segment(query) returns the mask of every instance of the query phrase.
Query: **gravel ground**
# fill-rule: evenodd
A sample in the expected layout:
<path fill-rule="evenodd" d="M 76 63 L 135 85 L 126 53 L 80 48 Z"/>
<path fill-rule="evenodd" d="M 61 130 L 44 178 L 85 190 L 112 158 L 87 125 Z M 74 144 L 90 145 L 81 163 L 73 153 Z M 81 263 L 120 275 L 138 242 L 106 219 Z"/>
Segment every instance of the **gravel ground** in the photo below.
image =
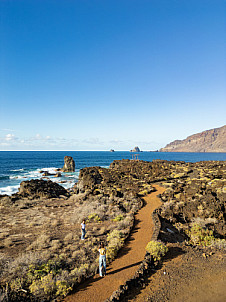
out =
<path fill-rule="evenodd" d="M 165 259 L 160 269 L 155 272 L 148 278 L 146 287 L 138 292 L 134 293 L 131 293 L 131 299 L 127 298 L 126 301 L 143 302 L 145 301 L 160 302 L 168 301 L 173 302 L 220 302 L 226 301 L 226 292 L 225 288 L 226 274 L 226 268 L 225 255 L 222 251 L 201 249 L 194 249 L 188 246 L 181 246 L 181 247 L 171 244 L 169 253 L 167 259 Z"/>

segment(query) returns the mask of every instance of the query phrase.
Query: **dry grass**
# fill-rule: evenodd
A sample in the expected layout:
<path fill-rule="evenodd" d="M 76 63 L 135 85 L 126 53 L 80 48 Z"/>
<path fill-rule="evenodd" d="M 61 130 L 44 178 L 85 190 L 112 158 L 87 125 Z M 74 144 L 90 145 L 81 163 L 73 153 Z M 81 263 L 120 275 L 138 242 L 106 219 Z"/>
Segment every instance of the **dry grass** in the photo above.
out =
<path fill-rule="evenodd" d="M 108 198 L 103 196 L 90 196 L 89 199 L 85 193 L 72 196 L 69 200 L 55 200 L 29 201 L 18 201 L 20 206 L 12 205 L 2 206 L 2 210 L 0 214 L 0 244 L 1 248 L 0 261 L 0 289 L 4 290 L 3 296 L 12 301 L 16 301 L 20 299 L 21 289 L 31 292 L 39 300 L 52 299 L 57 293 L 63 296 L 78 282 L 96 272 L 98 265 L 98 248 L 101 241 L 108 243 L 112 251 L 112 256 L 107 258 L 111 261 L 117 253 L 118 249 L 123 245 L 124 239 L 127 235 L 133 222 L 133 214 L 139 206 L 135 199 L 131 196 L 126 199 L 115 197 Z M 80 241 L 81 235 L 80 226 L 82 219 L 92 217 L 86 227 L 87 231 L 86 240 Z M 107 241 L 107 235 L 115 230 L 120 230 L 121 234 L 120 240 L 114 239 Z M 55 275 L 51 277 L 48 272 L 49 261 L 55 263 L 55 267 L 59 266 Z M 44 276 L 43 281 L 35 274 L 36 270 L 31 271 L 30 266 L 37 267 L 37 271 L 42 271 Z M 113 221 L 116 217 L 123 217 L 122 219 Z M 123 204 L 124 212 L 118 207 Z M 55 290 L 48 288 L 49 283 Z"/>

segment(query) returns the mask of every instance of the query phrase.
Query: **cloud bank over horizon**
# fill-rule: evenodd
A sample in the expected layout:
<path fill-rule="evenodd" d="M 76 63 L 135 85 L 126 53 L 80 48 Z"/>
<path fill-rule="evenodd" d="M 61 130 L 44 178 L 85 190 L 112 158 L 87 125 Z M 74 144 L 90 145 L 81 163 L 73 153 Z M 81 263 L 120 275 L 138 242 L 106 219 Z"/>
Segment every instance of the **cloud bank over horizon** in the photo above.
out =
<path fill-rule="evenodd" d="M 119 140 L 115 139 L 113 140 L 103 141 L 98 138 L 76 139 L 67 138 L 59 137 L 41 136 L 39 133 L 34 136 L 26 138 L 21 138 L 11 133 L 9 133 L 2 137 L 0 135 L 0 149 L 3 151 L 37 151 L 41 150 L 46 151 L 50 150 L 52 151 L 56 150 L 57 151 L 64 150 L 70 151 L 77 150 L 84 151 L 88 150 L 93 151 L 107 151 L 113 149 L 120 151 L 129 151 L 137 145 L 143 150 L 146 151 L 157 150 L 152 147 L 157 144 L 155 142 L 126 140 L 126 141 Z"/>

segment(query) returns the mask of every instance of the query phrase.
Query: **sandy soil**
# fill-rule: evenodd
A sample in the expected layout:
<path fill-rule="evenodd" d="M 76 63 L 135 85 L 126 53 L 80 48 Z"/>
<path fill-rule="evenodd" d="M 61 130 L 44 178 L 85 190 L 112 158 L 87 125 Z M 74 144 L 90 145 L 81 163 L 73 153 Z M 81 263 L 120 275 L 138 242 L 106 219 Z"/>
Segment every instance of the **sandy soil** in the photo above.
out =
<path fill-rule="evenodd" d="M 142 302 L 146 301 L 159 302 L 167 301 L 172 302 L 221 302 L 226 301 L 226 292 L 225 288 L 226 276 L 226 268 L 225 255 L 222 255 L 222 251 L 216 252 L 218 251 L 213 252 L 200 249 L 195 250 L 190 247 L 181 248 L 181 249 L 172 245 L 169 250 L 169 252 L 161 268 L 155 272 L 148 278 L 146 287 L 138 291 L 131 292 L 131 298 L 128 298 L 124 301 Z"/>
<path fill-rule="evenodd" d="M 157 195 L 162 193 L 164 189 L 156 185 L 157 191 L 146 196 L 145 198 L 146 204 L 135 217 L 135 227 L 125 246 L 120 252 L 116 260 L 112 262 L 112 264 L 107 267 L 107 276 L 101 278 L 97 275 L 83 283 L 76 292 L 72 294 L 65 299 L 66 302 L 101 302 L 108 298 L 120 285 L 124 284 L 125 281 L 133 276 L 145 255 L 145 247 L 151 238 L 153 230 L 153 225 L 151 217 L 153 210 L 160 206 L 161 202 Z"/>

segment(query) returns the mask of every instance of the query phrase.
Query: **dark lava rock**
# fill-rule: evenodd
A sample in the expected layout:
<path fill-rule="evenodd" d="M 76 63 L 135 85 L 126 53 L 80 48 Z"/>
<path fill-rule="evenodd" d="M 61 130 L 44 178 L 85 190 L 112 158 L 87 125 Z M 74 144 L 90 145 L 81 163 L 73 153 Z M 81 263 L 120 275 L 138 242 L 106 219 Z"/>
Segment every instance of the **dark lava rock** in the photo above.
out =
<path fill-rule="evenodd" d="M 70 156 L 65 156 L 64 159 L 64 167 L 62 169 L 63 172 L 74 172 L 75 170 L 75 163 L 72 157 Z"/>
<path fill-rule="evenodd" d="M 56 198 L 60 196 L 61 195 L 68 196 L 68 191 L 58 184 L 49 180 L 48 181 L 42 180 L 31 180 L 29 181 L 25 181 L 21 182 L 19 190 L 19 192 L 14 195 L 19 195 L 20 197 L 39 198 Z"/>
<path fill-rule="evenodd" d="M 44 171 L 43 174 L 43 176 L 50 176 L 55 175 L 48 172 L 49 171 Z"/>
<path fill-rule="evenodd" d="M 62 176 L 60 172 L 58 172 L 53 176 L 56 177 L 61 177 Z"/>
<path fill-rule="evenodd" d="M 77 186 L 80 192 L 82 192 L 88 189 L 94 189 L 95 185 L 96 185 L 101 183 L 103 178 L 102 177 L 100 173 L 100 167 L 88 167 L 80 170 L 79 181 Z"/>
<path fill-rule="evenodd" d="M 132 152 L 141 152 L 138 146 L 137 146 L 132 150 L 130 151 Z"/>

